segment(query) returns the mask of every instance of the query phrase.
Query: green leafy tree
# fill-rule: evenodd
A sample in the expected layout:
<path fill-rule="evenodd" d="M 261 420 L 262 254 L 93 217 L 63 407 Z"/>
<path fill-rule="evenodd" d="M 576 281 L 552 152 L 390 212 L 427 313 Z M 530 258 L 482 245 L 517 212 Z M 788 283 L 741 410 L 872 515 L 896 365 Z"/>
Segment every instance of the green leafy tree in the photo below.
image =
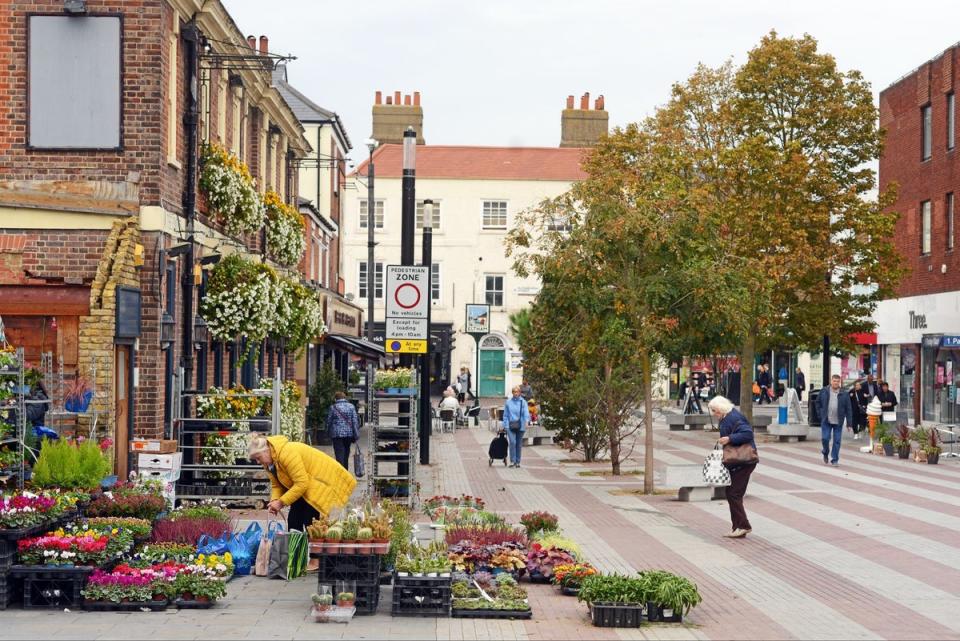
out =
<path fill-rule="evenodd" d="M 307 409 L 307 426 L 314 438 L 315 443 L 329 441 L 326 429 L 326 420 L 329 409 L 334 403 L 336 391 L 346 391 L 343 383 L 331 363 L 327 362 L 318 372 L 317 379 L 310 389 L 309 394 L 309 403 Z"/>

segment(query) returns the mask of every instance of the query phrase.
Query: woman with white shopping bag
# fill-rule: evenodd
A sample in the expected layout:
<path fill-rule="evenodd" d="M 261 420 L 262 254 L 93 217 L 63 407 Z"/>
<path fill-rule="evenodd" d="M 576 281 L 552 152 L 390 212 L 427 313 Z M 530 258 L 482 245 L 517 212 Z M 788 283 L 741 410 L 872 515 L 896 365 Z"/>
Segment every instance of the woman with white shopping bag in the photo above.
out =
<path fill-rule="evenodd" d="M 723 447 L 723 463 L 730 474 L 730 483 L 726 490 L 727 500 L 731 516 L 732 532 L 723 535 L 730 538 L 741 538 L 753 531 L 743 506 L 743 500 L 749 480 L 759 460 L 752 426 L 745 416 L 736 409 L 731 401 L 721 396 L 716 396 L 707 405 L 713 417 L 720 419 L 719 425 L 720 437 L 718 444 Z"/>

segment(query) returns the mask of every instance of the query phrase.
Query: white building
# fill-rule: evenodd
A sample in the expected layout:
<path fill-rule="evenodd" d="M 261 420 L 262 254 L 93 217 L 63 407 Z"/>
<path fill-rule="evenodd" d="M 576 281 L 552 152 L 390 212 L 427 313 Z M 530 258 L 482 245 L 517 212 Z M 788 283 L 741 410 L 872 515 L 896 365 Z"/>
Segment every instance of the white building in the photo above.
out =
<path fill-rule="evenodd" d="M 433 268 L 431 333 L 436 351 L 432 359 L 435 394 L 454 379 L 462 366 L 470 368 L 481 397 L 504 397 L 512 385 L 521 383 L 523 357 L 509 329 L 509 315 L 530 305 L 539 290 L 538 280 L 518 277 L 512 270 L 512 260 L 505 257 L 504 240 L 518 212 L 567 191 L 573 182 L 586 176 L 580 166 L 586 150 L 585 134 L 595 142 L 608 126 L 601 96 L 592 110 L 586 95 L 581 101 L 581 109 L 573 109 L 572 95 L 563 114 L 561 148 L 442 146 L 422 145 L 422 116 L 418 94 L 401 106 L 399 94 L 382 105 L 379 92 L 374 109 L 374 137 L 381 143 L 373 154 L 376 207 L 375 328 L 379 341 L 383 340 L 384 295 L 383 276 L 386 265 L 400 264 L 402 173 L 402 131 L 412 125 L 418 133 L 416 153 L 416 196 L 417 204 L 416 263 L 422 262 L 423 200 L 434 201 L 432 260 Z M 342 227 L 344 291 L 362 306 L 367 299 L 367 160 L 349 177 L 357 189 L 347 191 Z M 481 339 L 478 358 L 476 342 L 463 331 L 467 303 L 491 304 L 490 333 Z"/>

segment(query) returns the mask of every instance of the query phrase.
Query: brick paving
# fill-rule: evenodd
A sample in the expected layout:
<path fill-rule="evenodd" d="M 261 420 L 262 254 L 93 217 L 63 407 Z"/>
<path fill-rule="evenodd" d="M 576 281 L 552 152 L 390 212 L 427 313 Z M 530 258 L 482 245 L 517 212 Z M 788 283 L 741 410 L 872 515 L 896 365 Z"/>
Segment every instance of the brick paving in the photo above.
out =
<path fill-rule="evenodd" d="M 383 588 L 379 612 L 344 625 L 312 623 L 307 615 L 314 577 L 285 582 L 241 577 L 230 583 L 228 596 L 212 610 L 157 613 L 53 612 L 11 609 L 0 613 L 5 638 L 112 638 L 427 639 L 960 639 L 960 460 L 944 458 L 938 467 L 858 453 L 859 442 L 845 441 L 839 469 L 822 466 L 816 431 L 806 443 L 780 444 L 758 436 L 761 462 L 749 485 L 746 507 L 755 531 L 745 540 L 727 540 L 720 535 L 730 528 L 726 502 L 680 503 L 667 492 L 642 496 L 642 476 L 582 476 L 579 472 L 604 470 L 608 463 L 584 464 L 556 446 L 525 447 L 521 470 L 488 464 L 487 447 L 492 435 L 482 426 L 433 437 L 434 465 L 421 468 L 422 495 L 467 493 L 483 497 L 490 508 L 516 521 L 522 512 L 540 508 L 558 514 L 564 533 L 581 543 L 586 557 L 604 571 L 628 573 L 647 568 L 663 568 L 693 579 L 705 600 L 682 624 L 645 625 L 638 629 L 594 628 L 588 620 L 586 606 L 546 585 L 527 585 L 535 617 L 528 621 L 461 619 L 394 619 L 389 615 L 390 589 Z M 662 480 L 667 465 L 700 463 L 717 435 L 703 432 L 670 432 L 659 422 L 656 431 L 656 475 Z M 642 468 L 643 450 L 639 443 L 624 469 Z M 425 539 L 436 534 L 422 526 L 417 535 Z M 240 518 L 260 518 L 261 514 L 246 512 Z"/>

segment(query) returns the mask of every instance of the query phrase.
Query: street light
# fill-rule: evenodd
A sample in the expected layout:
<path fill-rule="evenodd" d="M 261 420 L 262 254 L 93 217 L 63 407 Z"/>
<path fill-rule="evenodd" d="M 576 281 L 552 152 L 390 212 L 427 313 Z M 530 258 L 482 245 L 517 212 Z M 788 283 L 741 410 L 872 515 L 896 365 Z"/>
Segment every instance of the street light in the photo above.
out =
<path fill-rule="evenodd" d="M 378 146 L 378 141 L 371 137 L 366 140 L 369 156 L 367 174 L 367 209 L 368 245 L 367 268 L 367 301 L 368 313 L 366 335 L 368 342 L 373 343 L 374 339 L 374 305 L 375 271 L 375 242 L 374 238 L 375 216 L 375 207 L 374 188 L 375 172 L 373 156 L 374 152 Z M 374 374 L 374 365 L 372 360 L 368 360 L 366 370 L 366 395 L 367 399 L 366 420 L 371 416 L 372 394 Z"/>

